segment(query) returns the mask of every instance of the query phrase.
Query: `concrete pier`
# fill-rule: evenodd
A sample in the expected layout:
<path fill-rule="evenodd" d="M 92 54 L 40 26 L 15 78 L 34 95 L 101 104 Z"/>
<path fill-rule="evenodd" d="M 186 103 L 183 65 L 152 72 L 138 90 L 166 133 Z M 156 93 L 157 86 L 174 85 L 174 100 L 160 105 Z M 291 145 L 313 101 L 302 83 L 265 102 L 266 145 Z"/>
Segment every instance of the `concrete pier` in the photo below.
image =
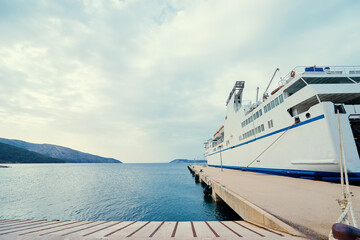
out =
<path fill-rule="evenodd" d="M 169 239 L 259 239 L 270 239 L 275 240 L 300 239 L 291 235 L 276 231 L 249 223 L 245 221 L 218 221 L 170 222 L 163 222 L 121 221 L 98 221 L 94 222 L 86 221 L 56 221 L 34 220 L 12 220 L 0 219 L 0 240 L 24 239 L 41 240 L 49 239 L 54 240 L 60 240 L 65 239 L 69 240 L 76 239 Z"/>
<path fill-rule="evenodd" d="M 299 236 L 305 236 L 314 239 L 327 239 L 332 225 L 334 224 L 341 214 L 341 210 L 337 201 L 341 196 L 341 185 L 332 183 L 279 176 L 234 170 L 210 167 L 193 166 L 189 167 L 199 176 L 200 181 L 212 186 L 212 193 L 215 200 L 223 200 L 241 216 L 245 220 L 263 226 L 280 231 Z M 360 216 L 360 186 L 350 186 L 350 189 L 353 193 L 353 204 L 356 217 Z"/>

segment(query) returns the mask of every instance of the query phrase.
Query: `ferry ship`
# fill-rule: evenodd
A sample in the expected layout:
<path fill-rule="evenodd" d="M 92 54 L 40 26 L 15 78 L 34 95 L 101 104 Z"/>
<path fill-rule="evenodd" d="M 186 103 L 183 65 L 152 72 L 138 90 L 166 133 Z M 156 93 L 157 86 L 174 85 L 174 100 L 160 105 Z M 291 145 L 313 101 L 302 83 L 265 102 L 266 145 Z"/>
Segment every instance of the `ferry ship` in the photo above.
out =
<path fill-rule="evenodd" d="M 252 103 L 243 104 L 242 99 L 245 82 L 240 80 L 236 82 L 226 102 L 226 113 L 224 125 L 209 139 L 205 143 L 205 156 L 209 166 L 259 172 L 264 173 L 330 181 L 338 181 L 340 177 L 340 157 L 345 158 L 349 180 L 360 182 L 360 66 L 297 66 L 279 82 L 280 86 L 269 94 L 265 92 L 261 101 L 257 99 Z M 275 77 L 275 72 L 271 80 Z"/>

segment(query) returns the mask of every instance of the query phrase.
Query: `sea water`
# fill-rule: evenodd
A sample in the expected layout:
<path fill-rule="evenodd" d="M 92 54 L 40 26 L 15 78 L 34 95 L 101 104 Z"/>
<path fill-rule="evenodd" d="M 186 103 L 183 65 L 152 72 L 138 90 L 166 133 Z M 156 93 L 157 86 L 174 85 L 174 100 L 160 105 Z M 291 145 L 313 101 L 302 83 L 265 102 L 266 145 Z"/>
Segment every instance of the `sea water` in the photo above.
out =
<path fill-rule="evenodd" d="M 199 183 L 195 183 L 194 179 L 187 169 L 186 164 L 177 164 L 161 163 L 159 164 L 7 164 L 12 168 L 0 168 L 0 218 L 7 219 L 28 219 L 110 221 L 201 221 L 224 220 L 237 220 L 241 218 L 224 203 L 216 203 L 209 197 L 204 197 L 203 188 Z"/>

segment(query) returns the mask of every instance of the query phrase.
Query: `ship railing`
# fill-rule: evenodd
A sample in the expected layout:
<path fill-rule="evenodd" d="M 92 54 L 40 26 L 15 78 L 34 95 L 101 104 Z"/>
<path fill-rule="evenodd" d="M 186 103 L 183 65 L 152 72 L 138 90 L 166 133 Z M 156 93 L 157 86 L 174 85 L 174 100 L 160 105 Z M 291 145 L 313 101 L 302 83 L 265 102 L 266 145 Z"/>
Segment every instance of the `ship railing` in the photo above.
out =
<path fill-rule="evenodd" d="M 213 143 L 213 147 L 217 147 L 218 145 L 223 143 L 224 142 L 224 138 L 222 136 L 222 138 L 215 140 L 214 138 Z"/>
<path fill-rule="evenodd" d="M 330 66 L 326 65 L 328 66 L 298 66 L 291 70 L 286 76 L 282 78 L 281 84 L 284 85 L 288 82 L 293 78 L 291 75 L 295 73 L 294 77 L 298 76 L 301 76 L 307 74 L 323 74 L 336 75 L 340 75 L 351 76 L 356 74 L 360 74 L 360 67 L 359 65 L 349 66 Z"/>

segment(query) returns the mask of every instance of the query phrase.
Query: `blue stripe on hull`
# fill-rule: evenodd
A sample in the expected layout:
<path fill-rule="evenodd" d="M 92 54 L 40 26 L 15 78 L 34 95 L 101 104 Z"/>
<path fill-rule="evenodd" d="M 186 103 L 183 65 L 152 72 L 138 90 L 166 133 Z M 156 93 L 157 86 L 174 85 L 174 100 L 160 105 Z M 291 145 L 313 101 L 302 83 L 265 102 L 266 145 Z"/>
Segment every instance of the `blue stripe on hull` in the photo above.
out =
<path fill-rule="evenodd" d="M 226 148 L 222 150 L 221 151 L 222 152 L 226 151 L 230 149 L 236 148 L 243 145 L 268 137 L 278 133 L 286 131 L 289 129 L 291 129 L 296 128 L 309 123 L 325 118 L 324 114 L 318 116 L 307 120 L 299 123 L 295 125 L 291 125 L 287 127 L 283 128 L 256 138 L 243 143 Z M 211 154 L 206 155 L 205 157 L 213 155 L 219 153 L 220 151 L 218 151 Z"/>
<path fill-rule="evenodd" d="M 333 182 L 334 181 L 340 181 L 340 173 L 338 172 L 332 172 L 316 171 L 298 170 L 282 169 L 260 168 L 255 168 L 249 167 L 245 170 L 248 171 L 268 174 L 285 176 L 301 178 L 310 179 L 329 181 Z M 357 172 L 353 173 L 348 173 L 349 180 L 352 181 L 360 181 L 360 172 Z M 228 169 L 240 170 L 244 170 L 245 168 L 246 167 L 236 166 L 224 166 L 224 165 L 221 167 Z M 218 165 L 208 165 L 208 166 L 221 168 L 220 167 L 222 166 Z"/>

